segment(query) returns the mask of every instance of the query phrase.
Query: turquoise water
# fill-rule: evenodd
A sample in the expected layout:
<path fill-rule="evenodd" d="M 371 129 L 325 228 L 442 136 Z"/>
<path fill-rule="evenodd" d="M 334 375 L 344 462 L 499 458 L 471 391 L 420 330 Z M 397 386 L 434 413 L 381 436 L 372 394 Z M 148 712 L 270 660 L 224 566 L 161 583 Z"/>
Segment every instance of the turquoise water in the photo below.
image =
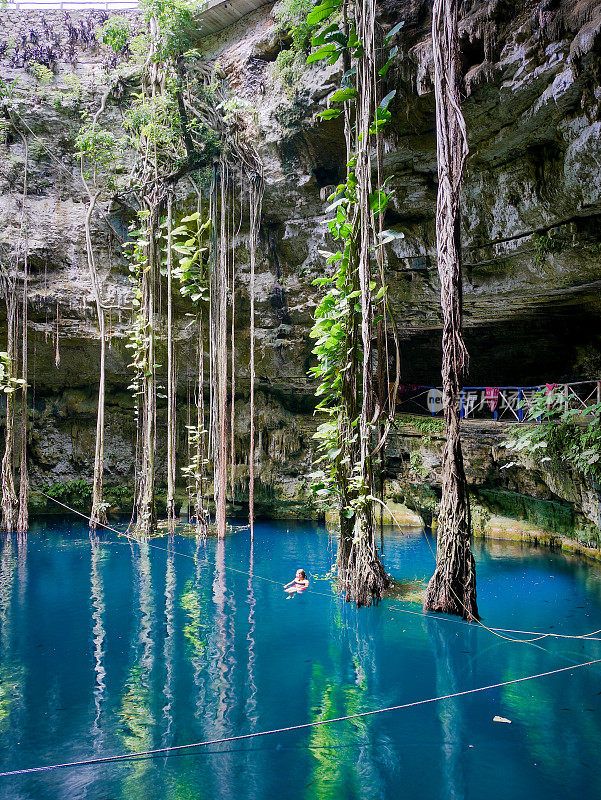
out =
<path fill-rule="evenodd" d="M 247 531 L 238 531 L 224 543 L 176 537 L 170 552 L 109 537 L 92 549 L 85 526 L 65 522 L 35 527 L 25 547 L 10 538 L 0 541 L 0 771 L 220 738 L 385 707 L 470 689 L 601 657 L 601 642 L 552 639 L 532 645 L 507 642 L 477 627 L 444 618 L 423 618 L 419 605 L 389 601 L 360 612 L 333 595 L 326 575 L 334 558 L 328 533 L 310 524 L 258 524 L 252 551 Z M 1 799 L 172 800 L 226 798 L 487 798 L 601 798 L 601 669 L 598 665 L 538 680 L 363 719 L 210 747 L 168 758 L 73 768 L 25 776 L 0 778 Z M 601 627 L 601 569 L 545 550 L 490 543 L 476 545 L 480 610 L 487 625 L 581 634 Z M 385 559 L 388 570 L 400 581 L 430 576 L 433 559 L 423 532 L 385 535 Z M 292 579 L 298 566 L 315 576 L 307 593 L 288 601 L 280 585 Z M 155 539 L 149 544 L 168 549 L 168 539 Z M 495 715 L 510 719 L 512 724 L 492 722 Z"/>

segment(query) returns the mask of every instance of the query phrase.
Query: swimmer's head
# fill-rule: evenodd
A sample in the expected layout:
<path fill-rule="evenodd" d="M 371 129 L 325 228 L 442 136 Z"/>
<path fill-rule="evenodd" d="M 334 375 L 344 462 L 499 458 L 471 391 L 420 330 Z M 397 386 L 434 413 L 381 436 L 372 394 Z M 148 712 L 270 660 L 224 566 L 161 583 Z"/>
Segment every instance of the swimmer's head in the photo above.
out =
<path fill-rule="evenodd" d="M 296 573 L 296 579 L 301 580 L 306 580 L 306 575 L 304 570 L 303 569 L 299 569 Z"/>

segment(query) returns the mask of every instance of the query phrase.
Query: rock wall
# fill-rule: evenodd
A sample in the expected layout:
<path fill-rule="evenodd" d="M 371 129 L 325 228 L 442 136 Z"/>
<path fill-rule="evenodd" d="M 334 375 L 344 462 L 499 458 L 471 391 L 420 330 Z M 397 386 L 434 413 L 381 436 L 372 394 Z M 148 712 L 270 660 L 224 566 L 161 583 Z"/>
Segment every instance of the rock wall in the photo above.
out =
<path fill-rule="evenodd" d="M 471 356 L 469 381 L 486 385 L 523 384 L 600 376 L 601 368 L 599 288 L 601 284 L 601 2 L 473 0 L 464 4 L 461 33 L 466 118 L 470 147 L 463 198 L 462 235 L 464 249 L 466 337 Z M 98 348 L 93 300 L 85 260 L 84 233 L 85 196 L 73 148 L 82 110 L 96 108 L 106 87 L 119 74 L 118 97 L 110 100 L 102 122 L 117 133 L 140 72 L 134 61 L 113 68 L 106 48 L 76 42 L 67 63 L 69 25 L 90 25 L 87 13 L 37 12 L 4 12 L 0 21 L 0 75 L 28 144 L 28 191 L 24 210 L 30 254 L 30 360 L 35 414 L 31 446 L 32 486 L 91 477 Z M 233 96 L 249 106 L 246 135 L 252 136 L 264 164 L 266 183 L 257 284 L 257 371 L 260 389 L 258 491 L 262 511 L 273 514 L 314 514 L 307 487 L 314 427 L 312 388 L 305 375 L 312 359 L 309 331 L 317 291 L 311 281 L 323 273 L 327 196 L 344 171 L 343 137 L 338 121 L 320 122 L 315 117 L 339 77 L 336 68 L 297 65 L 292 87 L 283 74 L 276 55 L 292 45 L 277 24 L 273 6 L 267 5 L 227 29 L 198 43 L 208 64 L 218 63 Z M 429 3 L 425 0 L 383 0 L 379 12 L 383 28 L 406 20 L 398 40 L 400 56 L 387 77 L 387 88 L 397 90 L 385 143 L 385 170 L 393 176 L 394 196 L 385 224 L 405 235 L 386 247 L 391 300 L 402 339 L 403 382 L 433 384 L 439 383 L 440 327 L 434 229 L 436 178 Z M 106 302 L 111 306 L 108 375 L 107 483 L 116 487 L 115 504 L 126 495 L 119 487 L 131 481 L 135 444 L 125 339 L 132 315 L 131 291 L 120 247 L 133 211 L 125 202 L 105 200 L 93 221 L 93 236 Z M 470 434 L 469 474 L 474 485 L 570 507 L 573 527 L 583 531 L 596 514 L 596 501 L 524 466 L 522 477 L 508 479 L 493 456 L 501 434 L 479 429 Z M 243 228 L 234 241 L 239 281 L 236 292 L 237 476 L 240 502 L 244 502 L 248 427 L 248 256 Z M 4 127 L 0 132 L 0 260 L 11 266 L 22 212 L 23 141 Z M 179 460 L 186 458 L 185 425 L 189 398 L 193 396 L 195 330 L 183 301 L 176 302 L 180 422 Z M 13 56 L 15 43 L 29 41 L 32 30 L 40 40 L 61 38 L 63 50 L 50 81 L 40 80 Z M 390 479 L 413 485 L 404 460 L 393 452 L 411 453 L 411 447 L 396 444 L 390 453 Z M 177 189 L 180 207 L 193 204 L 193 190 L 183 179 Z M 436 493 L 436 469 L 417 476 Z M 125 179 L 132 162 L 126 154 L 117 171 Z M 136 13 L 127 13 L 133 31 L 138 24 Z M 412 503 L 426 518 L 428 506 Z M 486 502 L 494 510 L 499 494 Z"/>

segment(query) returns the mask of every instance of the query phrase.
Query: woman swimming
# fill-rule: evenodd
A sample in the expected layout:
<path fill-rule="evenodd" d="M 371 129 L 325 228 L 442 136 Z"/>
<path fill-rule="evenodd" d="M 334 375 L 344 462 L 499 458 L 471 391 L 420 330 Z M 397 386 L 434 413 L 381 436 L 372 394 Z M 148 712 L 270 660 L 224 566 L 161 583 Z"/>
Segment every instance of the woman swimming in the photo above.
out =
<path fill-rule="evenodd" d="M 297 570 L 295 578 L 283 587 L 289 596 L 287 599 L 290 599 L 295 594 L 300 594 L 308 588 L 309 584 L 305 571 L 302 569 Z"/>

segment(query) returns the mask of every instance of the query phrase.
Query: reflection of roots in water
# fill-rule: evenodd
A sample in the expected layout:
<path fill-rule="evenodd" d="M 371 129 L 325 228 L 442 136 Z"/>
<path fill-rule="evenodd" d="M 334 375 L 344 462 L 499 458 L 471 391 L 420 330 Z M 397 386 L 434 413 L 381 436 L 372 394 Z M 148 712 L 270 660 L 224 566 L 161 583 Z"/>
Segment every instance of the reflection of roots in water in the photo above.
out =
<path fill-rule="evenodd" d="M 207 713 L 208 708 L 204 708 L 205 718 L 210 717 L 215 720 L 208 728 L 219 737 L 224 737 L 233 732 L 229 723 L 229 712 L 238 708 L 234 682 L 236 662 L 234 647 L 235 643 L 235 619 L 236 607 L 232 592 L 228 595 L 226 583 L 225 550 L 225 540 L 219 539 L 216 546 L 216 557 L 212 587 L 213 591 L 213 602 L 215 609 L 213 629 L 209 641 L 209 657 L 208 666 L 209 682 L 208 689 L 213 698 L 211 705 L 213 713 Z M 236 778 L 233 762 L 220 765 L 219 772 L 215 774 L 215 783 L 221 787 L 222 795 L 225 791 L 233 795 L 236 790 Z"/>
<path fill-rule="evenodd" d="M 162 739 L 162 746 L 168 746 L 172 738 L 171 731 L 173 723 L 173 714 L 172 709 L 174 697 L 173 692 L 174 659 L 175 647 L 175 626 L 174 622 L 175 618 L 174 610 L 175 606 L 176 574 L 174 563 L 174 554 L 171 549 L 167 556 L 166 563 L 165 588 L 165 625 L 166 633 L 164 643 L 165 683 L 163 692 L 165 700 L 163 708 L 163 718 L 165 722 L 165 730 Z"/>
<path fill-rule="evenodd" d="M 16 599 L 22 609 L 27 582 L 27 542 L 26 537 L 13 538 L 13 534 L 7 534 L 0 537 L 1 546 L 0 559 L 0 731 L 4 732 L 10 728 L 14 740 L 19 741 L 22 735 L 18 727 L 23 716 L 18 710 L 23 710 L 24 687 L 26 673 L 23 665 L 13 651 L 14 643 L 13 632 L 15 628 L 13 619 L 16 609 Z"/>
<path fill-rule="evenodd" d="M 247 600 L 249 607 L 248 625 L 249 625 L 247 636 L 248 648 L 247 680 L 248 696 L 245 711 L 246 716 L 249 721 L 251 731 L 255 729 L 258 720 L 257 711 L 257 690 L 254 673 L 256 656 L 255 651 L 255 611 L 256 601 L 254 593 L 253 575 L 254 561 L 254 548 L 251 540 L 249 560 L 249 576 L 247 592 Z"/>
<path fill-rule="evenodd" d="M 148 546 L 144 543 L 140 543 L 140 554 L 138 562 L 140 593 L 140 608 L 141 612 L 139 642 L 142 647 L 142 653 L 139 663 L 148 678 L 154 665 L 154 650 L 153 625 L 154 621 L 151 565 Z"/>
<path fill-rule="evenodd" d="M 105 605 L 103 583 L 100 568 L 104 555 L 95 541 L 91 541 L 91 594 L 92 610 L 95 684 L 94 693 L 95 717 L 92 727 L 92 734 L 95 741 L 95 749 L 99 751 L 102 747 L 101 729 L 100 721 L 106 688 L 105 680 L 106 674 L 104 662 L 106 634 L 104 626 Z"/>
<path fill-rule="evenodd" d="M 444 783 L 447 796 L 453 800 L 460 800 L 467 796 L 467 784 L 462 753 L 465 746 L 461 739 L 464 728 L 461 705 L 456 698 L 450 698 L 438 704 L 438 714 L 442 732 L 442 762 L 444 766 L 445 779 Z M 428 630 L 435 650 L 436 690 L 439 696 L 452 694 L 458 691 L 457 684 L 456 665 L 444 633 L 436 626 L 429 625 Z M 472 669 L 468 669 L 469 677 L 472 678 Z M 474 630 L 470 628 L 467 634 L 468 638 L 472 638 L 469 631 Z M 470 659 L 467 665 L 471 665 Z"/>
<path fill-rule="evenodd" d="M 152 710 L 151 695 L 151 679 L 154 662 L 154 641 L 152 636 L 154 620 L 151 565 L 147 543 L 140 542 L 138 552 L 132 547 L 132 559 L 134 571 L 137 576 L 140 615 L 137 630 L 134 624 L 131 647 L 131 657 L 132 663 L 122 696 L 120 713 L 122 738 L 130 750 L 137 750 L 149 747 L 152 743 L 152 733 L 155 722 Z M 127 790 L 133 797 L 132 783 L 137 781 L 146 770 L 136 770 L 125 778 L 126 783 L 131 784 Z"/>
<path fill-rule="evenodd" d="M 0 557 L 0 652 L 4 655 L 9 648 L 10 644 L 12 628 L 12 610 L 13 586 L 17 564 L 17 560 L 12 536 L 9 534 L 1 536 L 4 540 Z"/>
<path fill-rule="evenodd" d="M 18 563 L 18 587 L 19 603 L 22 607 L 25 601 L 26 590 L 27 586 L 27 544 L 28 540 L 26 535 L 18 535 L 17 539 Z"/>
<path fill-rule="evenodd" d="M 225 735 L 228 712 L 235 704 L 235 696 L 232 678 L 236 664 L 234 649 L 235 631 L 235 601 L 233 595 L 227 593 L 225 570 L 225 541 L 221 539 L 217 541 L 216 559 L 213 584 L 213 601 L 215 605 L 215 623 L 212 637 L 209 670 L 212 687 L 216 694 L 215 730 L 221 735 Z"/>

